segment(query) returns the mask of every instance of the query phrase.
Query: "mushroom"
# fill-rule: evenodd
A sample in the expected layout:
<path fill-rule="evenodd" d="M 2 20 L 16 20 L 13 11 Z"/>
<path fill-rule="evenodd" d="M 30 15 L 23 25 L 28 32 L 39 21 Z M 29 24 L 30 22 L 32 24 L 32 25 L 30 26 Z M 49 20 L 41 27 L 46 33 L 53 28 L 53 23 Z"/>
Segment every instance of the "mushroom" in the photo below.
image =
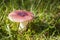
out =
<path fill-rule="evenodd" d="M 33 18 L 34 17 L 32 13 L 28 11 L 24 10 L 16 10 L 12 12 L 8 15 L 8 17 L 9 19 L 14 22 L 20 22 L 19 30 L 23 30 L 23 31 L 27 29 L 27 25 L 29 21 L 30 22 Z"/>

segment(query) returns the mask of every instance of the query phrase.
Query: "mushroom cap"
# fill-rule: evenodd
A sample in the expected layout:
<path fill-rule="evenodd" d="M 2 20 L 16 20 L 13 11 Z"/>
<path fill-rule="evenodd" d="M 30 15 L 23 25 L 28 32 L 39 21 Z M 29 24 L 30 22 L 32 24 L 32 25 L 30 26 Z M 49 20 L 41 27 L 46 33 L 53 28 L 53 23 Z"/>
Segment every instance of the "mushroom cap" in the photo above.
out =
<path fill-rule="evenodd" d="M 24 10 L 16 10 L 12 12 L 8 15 L 8 17 L 9 19 L 14 22 L 21 22 L 28 21 L 32 20 L 34 16 L 33 15 L 31 12 Z"/>

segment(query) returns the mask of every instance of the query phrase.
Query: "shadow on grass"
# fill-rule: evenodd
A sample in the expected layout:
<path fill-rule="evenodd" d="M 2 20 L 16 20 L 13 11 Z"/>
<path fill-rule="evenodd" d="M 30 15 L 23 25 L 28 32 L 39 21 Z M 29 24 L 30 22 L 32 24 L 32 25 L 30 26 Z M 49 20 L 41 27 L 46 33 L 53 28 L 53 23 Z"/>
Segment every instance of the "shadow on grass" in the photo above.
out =
<path fill-rule="evenodd" d="M 31 29 L 31 31 L 34 31 L 36 34 L 38 34 L 43 32 L 44 33 L 45 31 L 48 31 L 49 30 L 49 28 L 47 23 L 42 22 L 41 20 L 37 19 L 36 20 L 33 20 L 33 22 L 29 23 L 29 27 Z M 43 31 L 44 31 L 44 32 Z"/>

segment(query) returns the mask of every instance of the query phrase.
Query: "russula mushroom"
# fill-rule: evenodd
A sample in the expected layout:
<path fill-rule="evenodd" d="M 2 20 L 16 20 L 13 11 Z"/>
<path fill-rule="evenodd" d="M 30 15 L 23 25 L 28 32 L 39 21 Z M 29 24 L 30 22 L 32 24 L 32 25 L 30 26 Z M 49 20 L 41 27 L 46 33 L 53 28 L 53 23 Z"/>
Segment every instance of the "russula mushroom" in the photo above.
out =
<path fill-rule="evenodd" d="M 20 22 L 19 30 L 26 30 L 28 22 L 32 20 L 33 18 L 33 14 L 31 12 L 24 10 L 16 10 L 12 12 L 8 15 L 8 17 L 9 19 L 14 22 Z"/>

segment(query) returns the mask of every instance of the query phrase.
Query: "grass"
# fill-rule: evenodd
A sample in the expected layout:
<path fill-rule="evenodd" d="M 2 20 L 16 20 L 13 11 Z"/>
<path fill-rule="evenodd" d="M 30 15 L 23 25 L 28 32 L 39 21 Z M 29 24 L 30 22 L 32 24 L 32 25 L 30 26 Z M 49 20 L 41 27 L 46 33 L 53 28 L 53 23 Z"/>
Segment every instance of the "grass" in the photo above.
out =
<path fill-rule="evenodd" d="M 60 1 L 58 0 L 0 0 L 0 40 L 60 40 Z M 8 18 L 8 15 L 11 11 L 16 10 L 20 10 L 18 9 L 23 10 L 31 11 L 34 15 L 35 17 L 34 20 L 30 23 L 28 24 L 28 28 L 27 31 L 22 33 L 23 34 L 19 33 L 18 34 L 18 29 L 19 23 L 15 22 L 11 22 Z"/>

